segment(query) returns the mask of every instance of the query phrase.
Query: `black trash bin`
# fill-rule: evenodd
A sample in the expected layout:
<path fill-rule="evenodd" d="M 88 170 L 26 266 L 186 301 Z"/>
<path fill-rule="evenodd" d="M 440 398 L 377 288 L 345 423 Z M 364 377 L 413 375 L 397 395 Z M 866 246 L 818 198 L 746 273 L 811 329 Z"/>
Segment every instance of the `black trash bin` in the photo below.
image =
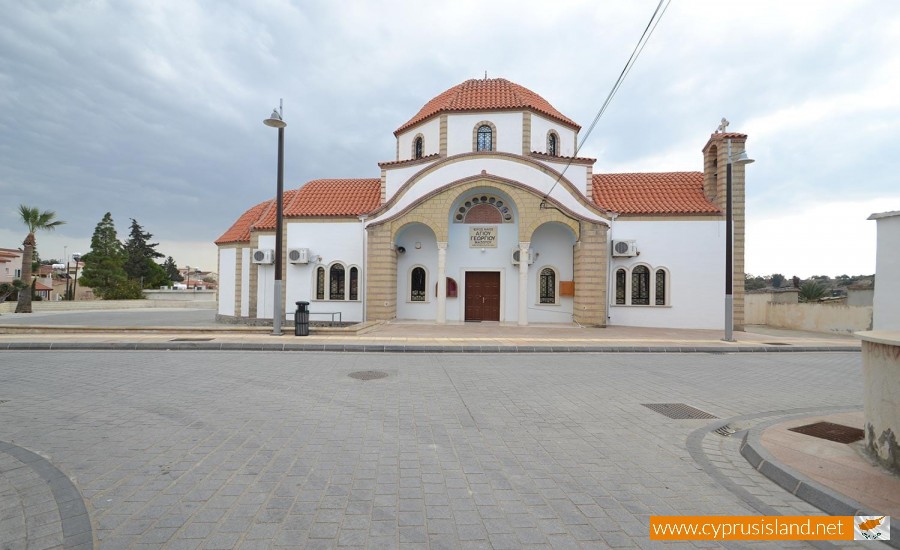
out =
<path fill-rule="evenodd" d="M 297 308 L 295 315 L 295 336 L 309 336 L 309 309 L 308 311 L 309 302 L 303 301 L 296 301 Z"/>

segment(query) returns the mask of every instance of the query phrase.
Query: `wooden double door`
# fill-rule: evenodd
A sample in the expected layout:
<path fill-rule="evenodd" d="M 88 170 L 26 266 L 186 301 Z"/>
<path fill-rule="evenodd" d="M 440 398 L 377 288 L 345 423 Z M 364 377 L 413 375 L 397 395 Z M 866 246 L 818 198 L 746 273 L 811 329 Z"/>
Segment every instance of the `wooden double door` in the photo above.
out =
<path fill-rule="evenodd" d="M 500 272 L 488 272 L 470 271 L 465 273 L 465 321 L 500 321 Z"/>

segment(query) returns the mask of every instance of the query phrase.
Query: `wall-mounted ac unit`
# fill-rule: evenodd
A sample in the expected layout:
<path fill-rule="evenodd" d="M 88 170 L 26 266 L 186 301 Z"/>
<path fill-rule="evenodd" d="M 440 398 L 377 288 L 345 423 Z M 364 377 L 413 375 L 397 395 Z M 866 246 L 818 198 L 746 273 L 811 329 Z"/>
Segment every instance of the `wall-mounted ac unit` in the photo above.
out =
<path fill-rule="evenodd" d="M 513 265 L 519 265 L 520 261 L 520 248 L 516 248 L 512 250 L 511 257 L 511 261 Z M 533 251 L 530 248 L 528 251 L 528 263 L 529 265 L 533 264 L 535 259 Z"/>
<path fill-rule="evenodd" d="M 309 264 L 309 249 L 305 248 L 290 248 L 287 255 L 289 263 L 300 264 Z"/>
<path fill-rule="evenodd" d="M 256 264 L 270 264 L 274 263 L 274 251 L 270 249 L 255 249 L 252 253 L 252 262 Z"/>
<path fill-rule="evenodd" d="M 612 245 L 613 257 L 633 257 L 639 255 L 636 245 L 635 240 L 613 240 Z"/>

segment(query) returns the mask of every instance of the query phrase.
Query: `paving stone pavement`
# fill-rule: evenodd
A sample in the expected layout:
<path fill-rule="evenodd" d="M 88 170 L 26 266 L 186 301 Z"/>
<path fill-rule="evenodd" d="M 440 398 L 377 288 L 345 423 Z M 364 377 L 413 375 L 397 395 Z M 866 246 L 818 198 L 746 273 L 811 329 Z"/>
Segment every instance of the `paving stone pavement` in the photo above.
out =
<path fill-rule="evenodd" d="M 648 539 L 649 515 L 818 514 L 818 510 L 790 495 L 752 469 L 738 453 L 739 440 L 710 432 L 728 418 L 749 425 L 807 409 L 857 406 L 861 399 L 859 353 L 727 354 L 363 354 L 235 352 L 6 352 L 0 356 L 0 440 L 41 454 L 69 477 L 85 499 L 98 548 L 556 548 L 659 547 Z M 40 486 L 0 452 L 0 523 L 10 527 L 9 548 L 22 547 L 30 513 L 23 512 L 21 488 Z M 641 404 L 685 402 L 723 420 L 671 420 Z M 352 371 L 383 370 L 387 378 L 364 381 L 347 377 Z M 665 546 L 705 547 L 719 544 L 682 542 Z M 753 543 L 746 546 L 765 548 L 782 545 Z"/>

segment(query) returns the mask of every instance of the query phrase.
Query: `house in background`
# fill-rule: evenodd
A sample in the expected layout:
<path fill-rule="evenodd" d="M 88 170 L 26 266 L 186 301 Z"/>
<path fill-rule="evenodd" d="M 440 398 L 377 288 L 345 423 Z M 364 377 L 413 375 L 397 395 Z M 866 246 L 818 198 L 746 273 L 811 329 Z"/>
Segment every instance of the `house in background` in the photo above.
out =
<path fill-rule="evenodd" d="M 396 158 L 380 163 L 376 177 L 318 179 L 284 193 L 283 295 L 274 297 L 275 199 L 252 206 L 218 239 L 219 265 L 218 316 L 230 320 L 271 319 L 276 298 L 291 318 L 295 301 L 309 301 L 311 315 L 339 312 L 349 321 L 411 319 L 441 323 L 484 321 L 515 323 L 576 323 L 588 326 L 623 325 L 657 327 L 722 328 L 724 321 L 726 166 L 730 147 L 733 159 L 743 152 L 747 135 L 719 130 L 704 139 L 695 171 L 611 174 L 597 170 L 596 159 L 574 156 L 581 127 L 535 92 L 505 79 L 477 79 L 464 82 L 437 95 L 395 131 Z M 744 325 L 744 165 L 733 164 L 734 245 L 734 324 Z"/>
<path fill-rule="evenodd" d="M 17 249 L 0 248 L 0 283 L 11 283 L 13 280 L 21 278 L 21 273 L 23 250 Z"/>

